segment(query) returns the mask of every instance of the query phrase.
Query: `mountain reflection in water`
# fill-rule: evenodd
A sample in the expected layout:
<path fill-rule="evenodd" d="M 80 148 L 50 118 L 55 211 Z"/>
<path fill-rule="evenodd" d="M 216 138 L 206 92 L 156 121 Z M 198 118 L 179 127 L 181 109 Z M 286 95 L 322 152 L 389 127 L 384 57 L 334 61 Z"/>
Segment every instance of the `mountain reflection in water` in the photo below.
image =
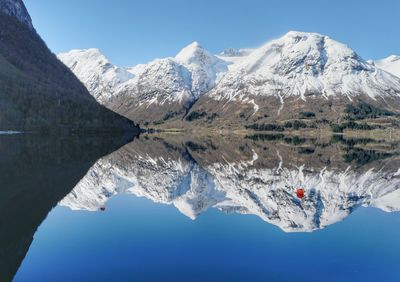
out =
<path fill-rule="evenodd" d="M 101 211 L 105 209 L 108 199 L 116 194 L 125 193 L 147 198 L 156 203 L 174 205 L 179 211 L 193 220 L 209 209 L 214 208 L 227 213 L 254 214 L 266 222 L 276 225 L 286 232 L 308 232 L 320 229 L 343 220 L 360 206 L 376 207 L 387 212 L 400 211 L 400 150 L 397 142 L 386 142 L 369 139 L 348 139 L 338 136 L 331 138 L 305 138 L 278 134 L 274 135 L 258 135 L 220 137 L 214 136 L 193 137 L 178 135 L 158 134 L 156 135 L 145 135 L 109 155 L 98 160 L 72 191 L 58 204 L 74 210 Z M 304 191 L 304 195 L 298 197 L 299 189 Z"/>

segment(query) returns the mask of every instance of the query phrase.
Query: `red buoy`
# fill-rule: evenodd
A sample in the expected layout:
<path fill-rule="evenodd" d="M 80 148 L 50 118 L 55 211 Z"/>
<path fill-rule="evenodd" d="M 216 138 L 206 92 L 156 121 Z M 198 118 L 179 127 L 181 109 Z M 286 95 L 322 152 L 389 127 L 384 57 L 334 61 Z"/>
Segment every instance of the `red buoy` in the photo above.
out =
<path fill-rule="evenodd" d="M 304 191 L 305 193 L 304 189 L 300 188 L 299 187 L 296 191 L 297 197 L 301 199 L 304 197 Z"/>

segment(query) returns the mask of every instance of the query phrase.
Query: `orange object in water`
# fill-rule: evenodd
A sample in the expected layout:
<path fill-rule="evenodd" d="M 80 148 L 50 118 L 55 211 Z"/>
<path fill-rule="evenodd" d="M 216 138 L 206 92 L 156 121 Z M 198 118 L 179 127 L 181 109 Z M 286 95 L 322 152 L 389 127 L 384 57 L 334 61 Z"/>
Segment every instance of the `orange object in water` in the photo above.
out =
<path fill-rule="evenodd" d="M 300 188 L 298 188 L 296 192 L 298 198 L 302 199 L 304 196 L 304 191 L 305 193 L 304 189 Z"/>

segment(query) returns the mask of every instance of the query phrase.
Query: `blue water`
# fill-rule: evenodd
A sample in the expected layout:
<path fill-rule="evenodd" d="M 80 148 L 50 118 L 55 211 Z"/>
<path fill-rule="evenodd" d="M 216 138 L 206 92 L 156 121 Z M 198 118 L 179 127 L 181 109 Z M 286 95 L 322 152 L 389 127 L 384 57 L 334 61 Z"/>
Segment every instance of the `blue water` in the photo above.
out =
<path fill-rule="evenodd" d="M 226 214 L 215 209 L 210 209 L 194 221 L 184 216 L 173 206 L 158 204 L 144 198 L 140 198 L 130 195 L 117 195 L 109 201 L 105 212 L 72 211 L 63 207 L 55 207 L 38 229 L 28 253 L 15 277 L 15 281 L 400 281 L 400 217 L 398 213 L 387 213 L 374 208 L 359 208 L 344 221 L 311 233 L 286 233 L 277 227 L 267 223 L 252 215 Z"/>

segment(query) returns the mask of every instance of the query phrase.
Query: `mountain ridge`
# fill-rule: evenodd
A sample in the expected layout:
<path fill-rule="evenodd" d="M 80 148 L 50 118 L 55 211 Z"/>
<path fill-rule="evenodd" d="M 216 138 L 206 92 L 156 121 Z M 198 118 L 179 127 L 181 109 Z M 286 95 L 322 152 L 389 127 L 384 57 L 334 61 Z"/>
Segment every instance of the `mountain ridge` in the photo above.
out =
<path fill-rule="evenodd" d="M 8 15 L 16 18 L 22 23 L 26 25 L 29 29 L 34 30 L 33 23 L 32 25 L 32 20 L 22 0 L 3 0 L 1 1 L 0 2 L 0 11 Z"/>
<path fill-rule="evenodd" d="M 196 121 L 191 124 L 205 124 L 213 126 L 215 120 L 217 126 L 226 122 L 238 125 L 260 120 L 267 115 L 273 120 L 286 120 L 296 118 L 289 111 L 294 108 L 298 116 L 302 112 L 313 112 L 319 107 L 326 109 L 324 114 L 314 113 L 323 120 L 335 115 L 336 119 L 343 121 L 345 105 L 363 102 L 395 112 L 400 112 L 400 78 L 363 59 L 353 50 L 346 45 L 321 34 L 291 31 L 280 38 L 270 41 L 258 48 L 252 49 L 228 49 L 217 55 L 213 55 L 202 47 L 197 41 L 183 48 L 174 58 L 160 59 L 128 69 L 142 74 L 142 80 L 133 78 L 115 87 L 118 93 L 103 104 L 109 108 L 131 118 L 137 118 L 141 123 L 157 125 L 188 126 L 187 118 L 195 117 Z M 73 62 L 78 60 L 70 53 L 64 53 L 58 56 L 72 69 Z M 178 66 L 184 71 L 173 71 L 169 68 L 161 67 L 166 64 Z M 153 71 L 143 76 L 144 71 L 152 65 Z M 174 87 L 162 87 L 172 82 L 176 83 Z M 147 88 L 140 88 L 142 81 L 146 81 Z M 85 84 L 86 78 L 76 74 Z M 245 120 L 240 120 L 237 116 L 244 116 Z M 168 100 L 167 106 L 162 104 Z M 313 107 L 314 102 L 318 107 Z"/>
<path fill-rule="evenodd" d="M 29 15 L 21 1 L 0 0 L 0 28 L 1 32 L 0 47 L 0 130 L 59 132 L 75 131 L 79 132 L 90 131 L 123 131 L 128 130 L 139 131 L 133 122 L 99 104 L 70 70 L 51 52 L 32 26 Z"/>

